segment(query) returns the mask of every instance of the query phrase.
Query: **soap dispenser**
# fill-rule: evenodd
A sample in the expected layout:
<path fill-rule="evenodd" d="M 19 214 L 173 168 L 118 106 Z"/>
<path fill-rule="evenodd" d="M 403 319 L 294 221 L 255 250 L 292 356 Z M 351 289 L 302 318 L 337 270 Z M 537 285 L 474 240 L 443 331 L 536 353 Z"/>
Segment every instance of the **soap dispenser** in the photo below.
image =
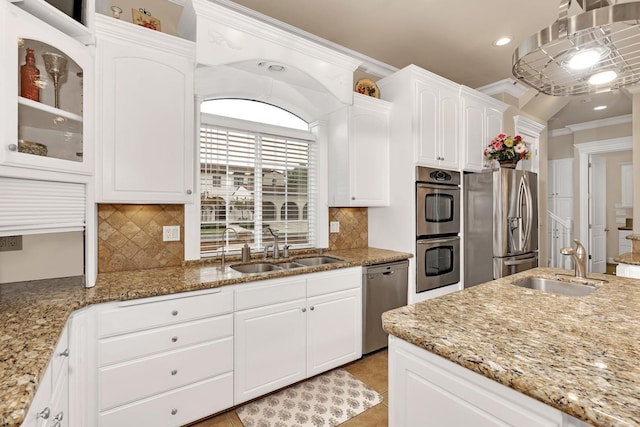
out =
<path fill-rule="evenodd" d="M 251 251 L 249 246 L 246 240 L 242 249 L 242 262 L 249 262 L 251 259 Z"/>

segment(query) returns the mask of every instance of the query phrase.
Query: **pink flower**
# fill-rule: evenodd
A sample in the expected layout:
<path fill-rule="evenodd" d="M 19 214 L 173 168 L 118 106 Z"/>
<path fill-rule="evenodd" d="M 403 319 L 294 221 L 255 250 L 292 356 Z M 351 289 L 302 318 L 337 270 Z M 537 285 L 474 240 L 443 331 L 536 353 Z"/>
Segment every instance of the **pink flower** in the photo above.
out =
<path fill-rule="evenodd" d="M 505 135 L 507 134 L 501 133 L 495 138 L 498 139 L 499 141 L 503 141 L 509 136 Z"/>
<path fill-rule="evenodd" d="M 495 151 L 498 151 L 502 149 L 503 145 L 503 141 L 501 140 L 494 140 L 493 142 L 492 140 L 492 145 Z"/>

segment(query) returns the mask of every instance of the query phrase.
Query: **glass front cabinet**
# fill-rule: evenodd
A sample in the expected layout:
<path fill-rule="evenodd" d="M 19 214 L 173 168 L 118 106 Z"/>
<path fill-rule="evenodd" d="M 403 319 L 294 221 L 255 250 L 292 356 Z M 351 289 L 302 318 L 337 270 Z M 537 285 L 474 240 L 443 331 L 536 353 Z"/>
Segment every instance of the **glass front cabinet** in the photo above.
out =
<path fill-rule="evenodd" d="M 93 117 L 91 95 L 92 91 L 93 62 L 90 48 L 7 2 L 0 4 L 0 24 L 6 29 L 2 64 L 5 72 L 1 82 L 5 117 L 3 147 L 0 147 L 0 165 L 89 175 L 93 172 L 91 120 L 84 120 Z"/>

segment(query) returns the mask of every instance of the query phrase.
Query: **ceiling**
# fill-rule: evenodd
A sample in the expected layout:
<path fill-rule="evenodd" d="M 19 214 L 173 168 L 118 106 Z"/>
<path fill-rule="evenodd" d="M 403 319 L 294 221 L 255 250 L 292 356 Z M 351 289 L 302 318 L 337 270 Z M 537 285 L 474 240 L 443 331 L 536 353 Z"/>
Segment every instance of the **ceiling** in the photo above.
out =
<path fill-rule="evenodd" d="M 415 64 L 455 82 L 474 88 L 480 87 L 513 77 L 511 73 L 512 54 L 522 41 L 557 20 L 560 0 L 487 0 L 483 1 L 461 0 L 270 0 L 234 0 L 233 2 L 400 69 L 409 64 Z M 549 129 L 558 129 L 571 124 L 631 114 L 631 98 L 624 90 L 613 93 L 560 97 L 537 94 L 531 89 L 529 96 L 531 100 L 520 107 L 525 111 L 543 120 L 548 120 Z M 511 37 L 512 43 L 502 47 L 493 46 L 493 41 L 504 36 Z M 574 2 L 568 15 L 580 13 L 581 9 Z M 595 105 L 608 105 L 606 110 L 592 111 Z"/>

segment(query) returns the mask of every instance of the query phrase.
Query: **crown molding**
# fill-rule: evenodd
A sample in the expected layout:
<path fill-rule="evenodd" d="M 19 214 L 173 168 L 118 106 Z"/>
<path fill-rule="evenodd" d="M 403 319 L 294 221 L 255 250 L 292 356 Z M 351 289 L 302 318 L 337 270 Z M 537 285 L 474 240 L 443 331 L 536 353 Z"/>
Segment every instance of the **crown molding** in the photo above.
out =
<path fill-rule="evenodd" d="M 612 126 L 632 122 L 632 114 L 623 115 L 609 118 L 596 120 L 568 125 L 563 128 L 550 131 L 549 134 L 552 137 L 566 135 L 580 131 L 599 128 L 608 126 Z"/>
<path fill-rule="evenodd" d="M 506 93 L 516 98 L 519 98 L 525 94 L 530 88 L 522 84 L 516 80 L 511 78 L 507 78 L 475 89 L 486 94 L 492 96 L 503 93 Z"/>
<path fill-rule="evenodd" d="M 212 0 L 212 2 L 262 22 L 286 32 L 297 36 L 313 43 L 350 57 L 360 62 L 358 70 L 383 78 L 398 71 L 398 68 L 385 63 L 333 42 L 327 40 L 293 26 L 280 21 L 228 0 Z"/>

